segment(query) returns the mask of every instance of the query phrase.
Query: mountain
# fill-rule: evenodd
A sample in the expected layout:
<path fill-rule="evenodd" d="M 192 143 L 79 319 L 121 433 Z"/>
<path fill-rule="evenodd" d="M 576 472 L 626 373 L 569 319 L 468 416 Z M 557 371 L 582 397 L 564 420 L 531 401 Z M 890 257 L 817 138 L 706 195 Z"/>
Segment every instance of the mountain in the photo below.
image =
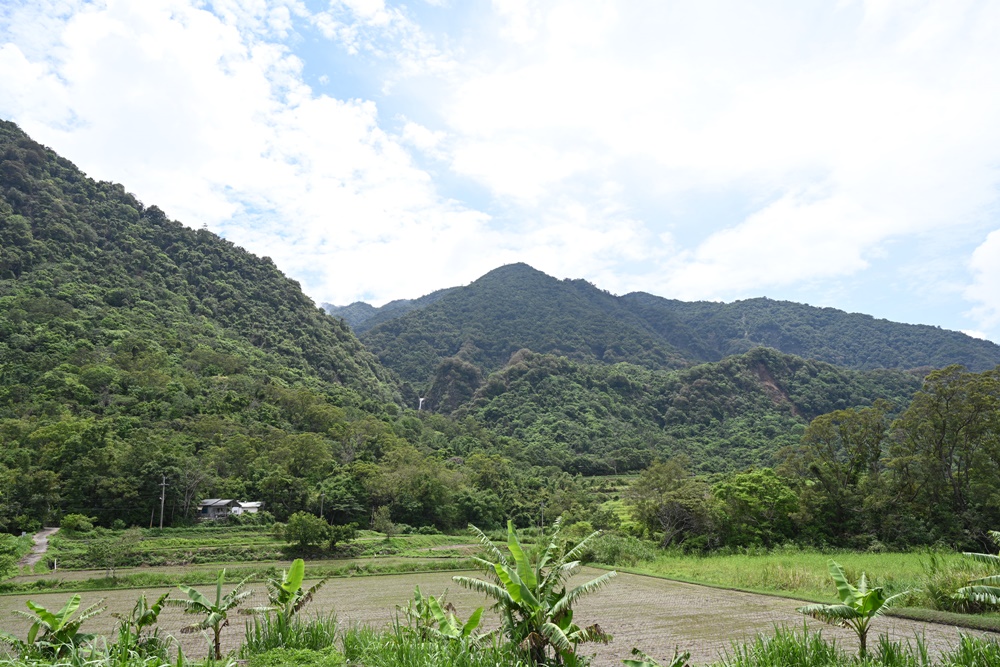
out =
<path fill-rule="evenodd" d="M 587 364 L 524 350 L 517 353 L 505 368 L 492 374 L 456 412 L 456 417 L 471 417 L 498 434 L 509 436 L 523 443 L 522 458 L 536 465 L 553 465 L 584 474 L 604 474 L 644 468 L 654 459 L 686 453 L 698 471 L 711 472 L 774 465 L 774 456 L 781 448 L 797 444 L 807 423 L 821 414 L 846 408 L 871 405 L 877 399 L 887 399 L 897 411 L 906 408 L 923 375 L 895 370 L 864 371 L 845 369 L 759 347 L 741 355 L 676 371 L 656 371 L 625 363 L 611 365 Z"/>
<path fill-rule="evenodd" d="M 433 386 L 447 380 L 457 361 L 473 365 L 484 377 L 504 366 L 512 354 L 522 349 L 565 356 L 578 362 L 608 364 L 627 362 L 650 369 L 674 369 L 725 358 L 761 346 L 851 369 L 930 369 L 958 363 L 976 372 L 1000 364 L 1000 345 L 930 326 L 895 323 L 865 315 L 763 298 L 727 303 L 677 301 L 639 292 L 617 297 L 583 280 L 557 280 L 522 263 L 497 268 L 466 287 L 453 288 L 425 303 L 414 300 L 408 311 L 373 310 L 360 337 L 384 364 L 414 386 L 433 392 Z"/>
<path fill-rule="evenodd" d="M 379 308 L 363 302 L 355 302 L 346 306 L 337 306 L 327 303 L 321 304 L 325 311 L 332 316 L 342 319 L 357 333 L 361 333 L 381 323 L 400 316 L 406 313 L 434 303 L 458 288 L 445 288 L 416 299 L 402 299 L 389 302 Z"/>
<path fill-rule="evenodd" d="M 1000 363 L 1000 345 L 961 333 L 931 326 L 896 323 L 868 315 L 763 298 L 748 299 L 727 304 L 714 302 L 686 302 L 667 299 L 643 293 L 631 293 L 622 297 L 623 302 L 655 331 L 694 359 L 713 360 L 761 346 L 771 347 L 780 351 L 854 369 L 899 368 L 939 368 L 959 363 L 972 371 L 988 370 Z"/>
<path fill-rule="evenodd" d="M 389 373 L 360 344 L 346 325 L 327 316 L 266 258 L 256 257 L 205 230 L 195 231 L 169 219 L 155 206 L 146 207 L 117 184 L 90 181 L 66 160 L 32 141 L 11 123 L 0 123 L 0 174 L 3 196 L 0 200 L 0 290 L 6 315 L 3 382 L 32 386 L 39 376 L 62 363 L 86 364 L 123 349 L 137 356 L 155 348 L 169 355 L 205 344 L 218 352 L 267 361 L 282 366 L 287 379 L 310 375 L 357 392 L 360 396 L 389 400 L 394 392 Z M 58 328 L 78 342 L 62 351 L 35 339 L 41 330 Z"/>
<path fill-rule="evenodd" d="M 187 514 L 200 493 L 263 499 L 278 516 L 303 507 L 309 491 L 340 457 L 366 456 L 372 441 L 383 451 L 387 442 L 406 442 L 391 433 L 400 398 L 397 380 L 363 347 L 346 324 L 326 315 L 266 258 L 258 258 L 205 230 L 193 230 L 167 218 L 157 207 L 143 205 L 120 185 L 90 180 L 68 161 L 30 139 L 12 123 L 0 122 L 0 443 L 0 529 L 25 530 L 63 510 L 83 512 L 108 524 L 113 517 L 140 524 L 148 519 L 163 474 L 169 481 L 167 507 L 179 517 Z M 409 431 L 419 440 L 421 427 Z"/>
<path fill-rule="evenodd" d="M 524 264 L 511 264 L 494 270 L 467 286 L 453 289 L 433 302 L 377 325 L 360 334 L 362 341 L 388 367 L 415 386 L 426 386 L 444 359 L 455 358 L 475 365 L 484 375 L 503 367 L 514 353 L 524 348 L 540 353 L 554 354 L 589 363 L 609 363 L 628 362 L 651 368 L 679 368 L 689 364 L 685 355 L 657 334 L 640 318 L 626 309 L 620 299 L 583 281 L 559 281 Z"/>

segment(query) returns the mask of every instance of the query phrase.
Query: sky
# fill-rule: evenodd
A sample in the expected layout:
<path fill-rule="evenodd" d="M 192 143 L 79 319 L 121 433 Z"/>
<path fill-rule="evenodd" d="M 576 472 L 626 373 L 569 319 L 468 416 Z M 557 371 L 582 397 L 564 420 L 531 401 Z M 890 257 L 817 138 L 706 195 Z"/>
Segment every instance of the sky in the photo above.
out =
<path fill-rule="evenodd" d="M 958 330 L 1000 341 L 1000 3 L 959 0 L 718 1 L 622 0 L 123 0 L 4 0 L 0 5 L 0 115 L 99 179 L 120 182 L 141 200 L 192 227 L 206 227 L 251 252 L 270 257 L 318 303 L 384 302 L 470 282 L 499 265 L 522 261 L 558 278 L 584 278 L 617 295 L 637 290 L 683 300 L 732 300 L 764 296 Z"/>

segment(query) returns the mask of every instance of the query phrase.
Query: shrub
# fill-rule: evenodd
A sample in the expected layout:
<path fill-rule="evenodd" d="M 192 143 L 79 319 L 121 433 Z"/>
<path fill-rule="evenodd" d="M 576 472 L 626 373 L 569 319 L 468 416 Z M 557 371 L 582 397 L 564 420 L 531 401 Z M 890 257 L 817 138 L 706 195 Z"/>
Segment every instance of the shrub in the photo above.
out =
<path fill-rule="evenodd" d="M 64 530 L 71 533 L 85 533 L 93 531 L 95 518 L 76 513 L 72 513 L 64 516 L 60 523 L 60 527 Z"/>
<path fill-rule="evenodd" d="M 657 550 L 651 543 L 634 537 L 609 534 L 603 534 L 590 542 L 586 560 L 594 562 L 617 566 L 633 566 L 643 561 L 653 560 L 657 555 Z"/>

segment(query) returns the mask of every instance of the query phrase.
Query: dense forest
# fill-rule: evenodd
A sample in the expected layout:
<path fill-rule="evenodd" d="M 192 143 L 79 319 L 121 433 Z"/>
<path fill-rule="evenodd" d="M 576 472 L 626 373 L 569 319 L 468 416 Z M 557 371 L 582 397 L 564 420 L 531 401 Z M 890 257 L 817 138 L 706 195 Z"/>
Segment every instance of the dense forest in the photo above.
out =
<path fill-rule="evenodd" d="M 95 182 L 8 122 L 0 125 L 0 449 L 0 530 L 30 530 L 67 512 L 82 512 L 106 524 L 115 519 L 143 525 L 158 506 L 159 484 L 166 474 L 169 518 L 189 518 L 199 499 L 208 495 L 262 500 L 278 519 L 317 503 L 323 492 L 330 520 L 366 522 L 375 507 L 390 506 L 397 521 L 460 527 L 470 520 L 497 526 L 505 515 L 531 514 L 550 492 L 566 499 L 562 508 L 572 510 L 577 482 L 567 475 L 523 469 L 498 456 L 506 443 L 473 425 L 404 410 L 396 381 L 339 320 L 328 317 L 267 259 L 257 258 L 204 230 L 191 230 L 136 200 L 119 185 Z M 522 507 L 520 486 L 533 489 L 529 506 Z M 500 482 L 492 478 L 506 469 L 510 474 Z"/>
<path fill-rule="evenodd" d="M 501 268 L 473 283 L 380 311 L 355 305 L 356 314 L 373 325 L 358 339 L 343 320 L 326 315 L 266 258 L 258 258 L 205 230 L 191 230 L 111 183 L 96 182 L 9 123 L 0 123 L 0 532 L 29 531 L 75 512 L 105 524 L 145 525 L 158 518 L 161 483 L 165 483 L 167 523 L 190 521 L 200 498 L 222 497 L 265 501 L 268 519 L 284 520 L 297 511 L 322 512 L 331 523 L 367 525 L 376 515 L 407 526 L 498 527 L 510 516 L 520 526 L 563 516 L 695 548 L 803 541 L 902 544 L 969 543 L 1000 520 L 998 395 L 995 346 L 957 334 L 762 299 L 736 304 L 682 304 L 643 295 L 615 297 L 583 281 L 558 281 L 521 264 Z M 634 520 L 626 520 L 593 491 L 600 475 L 644 471 L 626 495 Z M 929 375 L 912 367 L 942 367 L 948 362 L 966 363 Z"/>
<path fill-rule="evenodd" d="M 761 298 L 731 303 L 685 302 L 639 293 L 616 297 L 582 280 L 557 280 L 522 263 L 500 267 L 467 286 L 435 292 L 432 299 L 409 301 L 404 309 L 392 304 L 367 312 L 358 330 L 361 340 L 391 369 L 420 392 L 429 387 L 442 360 L 455 357 L 474 365 L 485 375 L 500 368 L 520 349 L 560 355 L 582 362 L 611 364 L 626 362 L 654 370 L 674 369 L 714 361 L 761 346 L 851 369 L 932 369 L 958 363 L 973 371 L 987 370 L 1000 363 L 1000 345 L 930 326 L 901 324 L 836 310 Z M 348 312 L 328 309 L 335 314 L 342 313 L 348 323 L 358 320 Z M 351 313 L 368 304 L 353 304 Z"/>

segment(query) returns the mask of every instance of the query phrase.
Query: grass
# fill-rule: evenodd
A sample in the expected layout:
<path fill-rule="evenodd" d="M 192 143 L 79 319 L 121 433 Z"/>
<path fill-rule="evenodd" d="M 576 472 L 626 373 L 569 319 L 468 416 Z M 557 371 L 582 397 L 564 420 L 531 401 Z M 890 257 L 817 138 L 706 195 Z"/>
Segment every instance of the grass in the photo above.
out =
<path fill-rule="evenodd" d="M 833 602 L 835 590 L 827 569 L 827 561 L 832 558 L 843 567 L 849 579 L 856 580 L 864 571 L 872 586 L 882 586 L 889 595 L 912 590 L 902 606 L 889 611 L 891 615 L 914 620 L 942 623 L 978 630 L 1000 631 L 1000 612 L 970 614 L 951 598 L 951 593 L 970 579 L 985 574 L 983 568 L 957 553 L 937 552 L 881 553 L 785 549 L 762 553 L 697 556 L 674 552 L 661 553 L 652 559 L 618 570 L 686 582 L 815 602 Z"/>
<path fill-rule="evenodd" d="M 135 566 L 169 567 L 193 564 L 255 563 L 288 559 L 295 555 L 295 548 L 273 537 L 268 526 L 213 526 L 204 528 L 154 529 L 141 529 L 142 538 L 133 553 L 120 565 Z M 351 557 L 366 556 L 372 557 L 401 556 L 428 558 L 466 557 L 476 544 L 466 533 L 460 536 L 440 534 L 406 534 L 387 539 L 380 533 L 362 530 L 355 541 L 339 545 L 336 552 L 326 554 Z M 51 539 L 49 551 L 41 563 L 58 561 L 60 571 L 88 569 L 95 567 L 87 557 L 88 545 L 96 540 L 116 540 L 122 531 L 96 529 L 87 533 L 69 534 L 59 533 Z"/>
<path fill-rule="evenodd" d="M 0 596 L 21 595 L 37 592 L 91 592 L 168 587 L 183 583 L 190 585 L 206 585 L 216 581 L 220 565 L 214 565 L 209 568 L 177 567 L 130 570 L 112 578 L 99 576 L 82 579 L 74 578 L 46 577 L 23 581 L 11 581 L 0 584 Z M 467 570 L 472 566 L 471 560 L 455 558 L 400 558 L 327 561 L 318 564 L 310 563 L 307 573 L 310 579 L 373 576 L 378 575 Z M 276 575 L 288 563 L 278 563 L 226 568 L 226 581 L 234 583 L 247 578 L 252 582 L 261 582 Z"/>

